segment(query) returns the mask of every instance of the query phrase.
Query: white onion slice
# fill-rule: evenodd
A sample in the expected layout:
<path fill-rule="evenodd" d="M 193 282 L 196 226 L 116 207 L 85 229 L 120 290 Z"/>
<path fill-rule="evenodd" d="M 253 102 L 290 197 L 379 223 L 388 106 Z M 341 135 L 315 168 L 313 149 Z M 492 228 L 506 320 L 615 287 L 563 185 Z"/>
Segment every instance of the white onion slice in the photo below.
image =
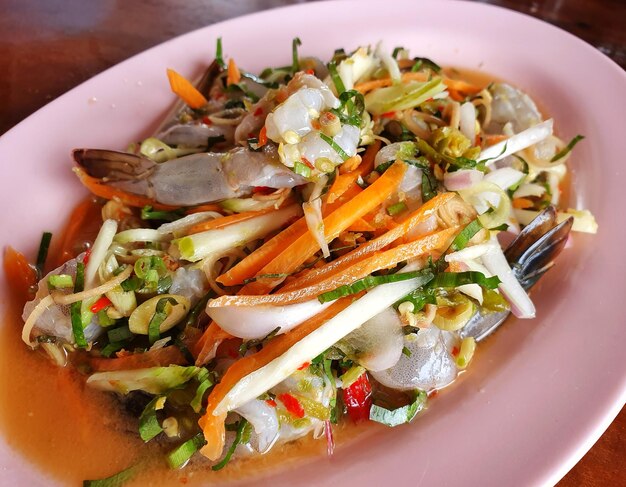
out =
<path fill-rule="evenodd" d="M 506 190 L 510 187 L 520 182 L 526 175 L 522 172 L 514 169 L 510 167 L 506 167 L 497 169 L 485 175 L 484 179 L 495 184 L 501 188 L 501 189 Z"/>
<path fill-rule="evenodd" d="M 187 232 L 190 228 L 199 223 L 221 217 L 220 213 L 212 211 L 193 213 L 175 221 L 163 224 L 157 228 L 157 232 L 165 235 L 170 234 L 174 235 L 176 237 L 180 236 Z"/>
<path fill-rule="evenodd" d="M 444 259 L 447 262 L 465 262 L 468 260 L 475 259 L 482 256 L 491 249 L 495 245 L 491 242 L 486 243 L 465 247 L 464 249 L 445 255 Z"/>
<path fill-rule="evenodd" d="M 553 119 L 550 119 L 533 126 L 501 142 L 495 144 L 483 150 L 479 155 L 478 160 L 487 160 L 485 164 L 490 165 L 497 161 L 537 143 L 552 135 L 553 131 Z"/>
<path fill-rule="evenodd" d="M 228 393 L 215 409 L 213 414 L 220 415 L 234 409 L 265 392 L 288 377 L 305 362 L 311 360 L 371 318 L 381 312 L 418 287 L 420 279 L 409 279 L 408 280 L 380 285 L 369 292 L 329 320 L 323 325 L 295 344 L 289 350 L 266 365 L 241 379 Z M 408 265 L 404 270 L 408 272 L 416 267 Z"/>
<path fill-rule="evenodd" d="M 517 189 L 513 195 L 514 198 L 519 198 L 531 196 L 538 197 L 542 196 L 546 192 L 546 188 L 544 186 L 534 183 L 522 184 L 518 189 Z"/>
<path fill-rule="evenodd" d="M 469 102 L 461 103 L 459 116 L 460 114 L 459 127 L 460 131 L 471 141 L 473 146 L 476 136 L 476 110 L 473 104 Z"/>
<path fill-rule="evenodd" d="M 107 251 L 112 243 L 117 231 L 118 225 L 117 221 L 108 218 L 103 224 L 95 240 L 91 250 L 90 258 L 85 268 L 84 281 L 84 289 L 87 290 L 92 288 L 95 283 L 95 278 L 99 267 L 106 255 Z"/>
<path fill-rule="evenodd" d="M 318 197 L 309 202 L 302 203 L 302 207 L 306 223 L 309 231 L 319 246 L 322 251 L 323 257 L 326 258 L 330 257 L 330 253 L 327 241 L 326 241 L 324 225 L 322 213 L 322 203 L 321 198 Z"/>
<path fill-rule="evenodd" d="M 452 172 L 446 172 L 444 175 L 444 185 L 448 191 L 455 191 L 468 188 L 481 181 L 485 174 L 481 171 L 473 169 L 465 169 Z"/>
<path fill-rule="evenodd" d="M 278 334 L 284 333 L 322 311 L 332 303 L 320 304 L 317 298 L 306 302 L 280 306 L 239 306 L 207 307 L 205 312 L 224 330 L 234 336 L 245 339 L 257 339 L 265 337 L 276 328 L 280 327 Z"/>

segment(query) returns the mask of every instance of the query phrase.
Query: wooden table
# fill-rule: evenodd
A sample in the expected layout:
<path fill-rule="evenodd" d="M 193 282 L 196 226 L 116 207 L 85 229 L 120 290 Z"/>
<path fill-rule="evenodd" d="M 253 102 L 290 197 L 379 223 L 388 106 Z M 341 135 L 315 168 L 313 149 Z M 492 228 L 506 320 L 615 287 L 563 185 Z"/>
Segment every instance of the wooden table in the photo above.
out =
<path fill-rule="evenodd" d="M 36 110 L 81 82 L 139 52 L 185 32 L 220 21 L 255 11 L 290 4 L 304 2 L 296 0 L 162 0 L 128 1 L 104 0 L 96 1 L 74 0 L 0 0 L 0 135 Z M 543 0 L 524 1 L 503 0 L 483 0 L 483 2 L 508 7 L 540 18 L 571 32 L 595 46 L 626 68 L 626 2 L 622 0 Z M 626 485 L 626 409 L 622 411 L 613 424 L 590 451 L 560 483 L 559 487 Z"/>

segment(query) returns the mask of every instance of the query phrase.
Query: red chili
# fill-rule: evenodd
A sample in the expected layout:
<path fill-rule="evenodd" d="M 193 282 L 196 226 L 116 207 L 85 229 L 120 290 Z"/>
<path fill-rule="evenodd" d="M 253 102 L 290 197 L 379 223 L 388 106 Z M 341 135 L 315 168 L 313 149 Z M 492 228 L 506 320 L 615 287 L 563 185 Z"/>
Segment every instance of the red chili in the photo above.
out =
<path fill-rule="evenodd" d="M 255 110 L 254 115 L 254 116 L 258 117 L 264 114 L 264 111 L 262 107 L 259 107 Z"/>
<path fill-rule="evenodd" d="M 383 118 L 395 118 L 396 114 L 396 112 L 395 111 L 392 111 L 384 113 L 380 116 Z"/>
<path fill-rule="evenodd" d="M 313 164 L 308 160 L 304 157 L 302 157 L 302 162 L 306 165 L 311 169 L 313 169 L 315 168 Z"/>
<path fill-rule="evenodd" d="M 303 418 L 305 414 L 304 409 L 300 403 L 297 398 L 292 395 L 287 393 L 283 393 L 278 396 L 278 398 L 284 405 L 287 411 L 293 415 L 298 418 Z"/>
<path fill-rule="evenodd" d="M 268 187 L 264 186 L 256 186 L 258 187 L 253 187 L 252 192 L 256 194 L 268 194 L 275 191 L 275 189 L 273 188 Z"/>
<path fill-rule="evenodd" d="M 360 377 L 347 388 L 342 389 L 343 395 L 343 401 L 346 406 L 348 414 L 353 422 L 357 422 L 369 420 L 370 410 L 372 405 L 372 401 L 371 397 L 372 393 L 371 385 L 369 381 L 367 373 L 363 373 Z"/>
<path fill-rule="evenodd" d="M 309 368 L 310 362 L 305 362 L 296 370 L 302 370 L 307 368 L 308 366 Z"/>
<path fill-rule="evenodd" d="M 83 257 L 83 264 L 86 265 L 88 264 L 91 253 L 91 248 L 88 248 L 85 252 L 84 256 Z"/>
<path fill-rule="evenodd" d="M 312 69 L 307 69 L 305 72 L 305 73 L 310 75 L 314 75 L 314 70 Z"/>
<path fill-rule="evenodd" d="M 275 408 L 277 405 L 276 401 L 272 399 L 267 399 L 265 402 L 270 406 Z"/>
<path fill-rule="evenodd" d="M 207 125 L 212 125 L 213 123 L 208 116 L 203 116 L 202 118 L 202 122 Z"/>
<path fill-rule="evenodd" d="M 100 298 L 91 306 L 90 311 L 93 313 L 97 313 L 112 304 L 110 300 L 105 296 L 103 296 Z"/>
<path fill-rule="evenodd" d="M 263 126 L 260 131 L 258 139 L 259 140 L 258 145 L 258 147 L 261 147 L 267 144 L 268 140 L 266 132 L 266 128 L 267 127 Z"/>
<path fill-rule="evenodd" d="M 456 346 L 455 346 L 452 348 L 451 355 L 455 357 L 459 355 L 460 349 Z"/>

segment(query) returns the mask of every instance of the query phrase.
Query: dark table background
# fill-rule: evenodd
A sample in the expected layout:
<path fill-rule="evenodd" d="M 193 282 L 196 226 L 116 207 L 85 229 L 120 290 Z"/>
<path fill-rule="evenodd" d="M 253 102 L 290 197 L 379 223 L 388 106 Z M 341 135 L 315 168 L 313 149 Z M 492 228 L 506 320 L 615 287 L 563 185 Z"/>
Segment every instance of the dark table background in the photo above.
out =
<path fill-rule="evenodd" d="M 185 32 L 230 18 L 257 11 L 307 1 L 299 0 L 0 0 L 0 135 L 46 103 L 107 68 L 135 54 Z M 624 68 L 626 64 L 626 0 L 483 0 L 482 3 L 499 5 L 537 17 L 568 31 L 593 45 Z M 593 448 L 560 483 L 558 487 L 626 485 L 626 410 L 623 410 Z"/>

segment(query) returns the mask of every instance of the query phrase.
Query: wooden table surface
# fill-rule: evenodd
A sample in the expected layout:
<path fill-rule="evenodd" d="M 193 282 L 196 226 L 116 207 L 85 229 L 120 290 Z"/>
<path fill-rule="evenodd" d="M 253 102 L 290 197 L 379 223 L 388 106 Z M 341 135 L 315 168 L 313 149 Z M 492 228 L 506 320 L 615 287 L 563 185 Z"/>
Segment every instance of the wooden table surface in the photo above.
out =
<path fill-rule="evenodd" d="M 185 32 L 220 21 L 255 11 L 302 2 L 297 0 L 146 0 L 139 1 L 106 0 L 0 0 L 0 135 L 46 103 L 107 68 L 135 54 Z M 503 0 L 483 0 L 483 2 L 511 8 L 545 20 L 570 32 L 595 46 L 622 66 L 626 68 L 626 0 L 541 0 L 525 1 Z M 585 486 L 626 485 L 626 410 L 624 408 L 608 430 L 588 453 L 558 485 L 562 487 Z"/>

